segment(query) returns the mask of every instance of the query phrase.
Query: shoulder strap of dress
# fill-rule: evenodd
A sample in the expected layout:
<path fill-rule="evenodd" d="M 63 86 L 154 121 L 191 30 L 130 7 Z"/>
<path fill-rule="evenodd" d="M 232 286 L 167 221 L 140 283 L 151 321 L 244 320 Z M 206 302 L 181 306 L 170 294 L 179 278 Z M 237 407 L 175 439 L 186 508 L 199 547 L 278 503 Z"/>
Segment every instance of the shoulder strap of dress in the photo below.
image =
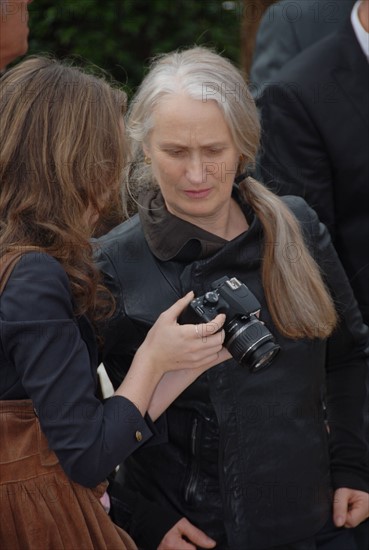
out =
<path fill-rule="evenodd" d="M 35 246 L 24 246 L 19 250 L 11 251 L 4 254 L 0 259 L 0 296 L 4 289 L 11 274 L 17 263 L 23 256 L 26 253 L 38 251 L 42 251 L 41 249 Z"/>

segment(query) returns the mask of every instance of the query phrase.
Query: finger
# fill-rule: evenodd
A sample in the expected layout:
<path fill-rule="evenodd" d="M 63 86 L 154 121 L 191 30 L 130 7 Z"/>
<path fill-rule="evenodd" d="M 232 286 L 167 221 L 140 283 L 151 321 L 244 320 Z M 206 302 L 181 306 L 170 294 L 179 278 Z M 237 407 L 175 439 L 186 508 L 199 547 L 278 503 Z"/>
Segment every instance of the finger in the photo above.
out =
<path fill-rule="evenodd" d="M 361 503 L 357 502 L 352 505 L 349 510 L 347 514 L 346 522 L 345 523 L 345 527 L 350 527 L 350 528 L 358 526 L 361 522 L 367 519 L 369 511 L 368 508 L 368 504 L 364 502 Z"/>
<path fill-rule="evenodd" d="M 215 332 L 213 330 L 214 327 L 207 324 L 199 324 L 195 325 L 187 325 L 194 329 L 188 332 L 188 333 L 192 338 L 194 334 L 196 339 L 201 339 L 202 344 L 208 344 L 208 348 L 215 346 L 222 345 L 225 338 L 225 334 L 224 330 L 220 330 Z"/>
<path fill-rule="evenodd" d="M 361 511 L 354 509 L 348 512 L 344 526 L 350 528 L 352 528 L 358 526 L 364 519 L 363 515 L 362 515 Z"/>
<path fill-rule="evenodd" d="M 198 329 L 197 332 L 201 334 L 202 339 L 205 339 L 220 332 L 224 323 L 226 318 L 225 314 L 218 314 L 215 318 L 207 323 L 201 323 L 197 325 Z M 222 343 L 224 339 L 224 331 L 222 331 L 223 335 Z"/>
<path fill-rule="evenodd" d="M 335 491 L 333 505 L 333 519 L 334 523 L 337 527 L 341 527 L 345 525 L 347 519 L 347 515 L 349 494 L 345 488 L 342 488 Z"/>
<path fill-rule="evenodd" d="M 206 324 L 206 330 L 210 333 L 215 333 L 219 331 L 220 331 L 223 326 L 226 319 L 226 315 L 222 313 L 217 315 L 214 319 Z"/>
<path fill-rule="evenodd" d="M 225 334 L 223 329 L 221 331 L 209 336 L 203 336 L 201 340 L 201 346 L 199 350 L 205 353 L 217 353 L 221 351 L 224 345 Z"/>
<path fill-rule="evenodd" d="M 209 537 L 202 531 L 187 521 L 181 528 L 181 535 L 186 537 L 197 546 L 204 548 L 212 548 L 216 545 L 216 541 L 215 541 Z"/>
<path fill-rule="evenodd" d="M 170 318 L 171 320 L 176 321 L 178 317 L 194 298 L 194 293 L 195 292 L 191 291 L 188 293 L 183 297 L 178 300 L 162 314 Z"/>
<path fill-rule="evenodd" d="M 217 365 L 223 362 L 227 361 L 232 358 L 231 354 L 224 348 L 223 347 L 220 351 L 215 353 L 208 357 L 208 363 L 207 368 Z"/>
<path fill-rule="evenodd" d="M 218 351 L 209 350 L 202 354 L 198 353 L 191 354 L 184 360 L 180 362 L 178 369 L 187 369 L 195 371 L 197 376 L 214 366 L 227 361 L 232 358 L 228 351 L 224 348 L 219 347 Z"/>
<path fill-rule="evenodd" d="M 232 359 L 232 356 L 227 349 L 223 347 L 221 351 L 219 352 L 218 357 L 218 362 L 224 362 L 230 359 Z"/>
<path fill-rule="evenodd" d="M 216 334 L 208 336 L 202 335 L 199 328 L 197 331 L 193 332 L 191 330 L 190 336 L 187 336 L 188 340 L 191 340 L 190 344 L 192 349 L 187 352 L 186 358 L 190 360 L 194 360 L 198 361 L 207 358 L 212 359 L 212 357 L 215 353 L 219 353 L 223 349 L 224 335 L 224 330 Z"/>

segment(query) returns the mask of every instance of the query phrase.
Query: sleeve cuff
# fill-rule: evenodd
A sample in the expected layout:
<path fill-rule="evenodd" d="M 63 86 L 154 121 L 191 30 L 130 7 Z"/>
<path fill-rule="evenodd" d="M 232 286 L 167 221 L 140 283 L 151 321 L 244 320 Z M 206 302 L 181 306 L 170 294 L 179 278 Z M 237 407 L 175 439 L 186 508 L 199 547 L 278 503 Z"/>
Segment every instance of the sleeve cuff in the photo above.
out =
<path fill-rule="evenodd" d="M 154 422 L 147 412 L 144 418 L 147 424 L 153 435 L 149 442 L 147 442 L 145 446 L 150 446 L 165 443 L 167 443 L 168 439 L 168 435 L 166 413 L 163 414 Z"/>
<path fill-rule="evenodd" d="M 147 412 L 143 418 L 135 404 L 123 396 L 115 395 L 105 400 L 105 407 L 109 407 L 116 418 L 122 418 L 125 424 L 129 423 L 131 433 L 132 433 L 131 439 L 136 445 L 134 449 L 144 445 L 155 445 L 167 442 L 167 426 L 166 415 L 162 414 L 154 423 Z"/>
<path fill-rule="evenodd" d="M 332 485 L 334 490 L 344 487 L 369 493 L 369 479 L 365 479 L 354 474 L 349 472 L 332 472 Z"/>
<path fill-rule="evenodd" d="M 116 421 L 119 423 L 120 419 L 125 428 L 125 437 L 131 432 L 130 438 L 133 445 L 132 452 L 144 444 L 154 435 L 152 431 L 136 406 L 128 399 L 122 396 L 115 395 L 106 400 L 105 405 L 105 410 L 107 414 L 109 408 L 109 415 L 113 414 Z"/>

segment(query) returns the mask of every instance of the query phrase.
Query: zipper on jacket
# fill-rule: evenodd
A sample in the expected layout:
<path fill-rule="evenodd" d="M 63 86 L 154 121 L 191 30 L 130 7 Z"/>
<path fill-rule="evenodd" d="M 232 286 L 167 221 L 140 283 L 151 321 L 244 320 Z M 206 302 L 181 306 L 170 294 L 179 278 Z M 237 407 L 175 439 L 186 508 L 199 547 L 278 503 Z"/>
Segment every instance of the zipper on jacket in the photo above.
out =
<path fill-rule="evenodd" d="M 191 442 L 190 440 L 191 458 L 189 480 L 185 489 L 185 501 L 189 502 L 192 496 L 195 492 L 197 484 L 198 465 L 196 459 L 196 455 L 198 424 L 198 420 L 196 417 L 193 421 L 191 431 Z"/>

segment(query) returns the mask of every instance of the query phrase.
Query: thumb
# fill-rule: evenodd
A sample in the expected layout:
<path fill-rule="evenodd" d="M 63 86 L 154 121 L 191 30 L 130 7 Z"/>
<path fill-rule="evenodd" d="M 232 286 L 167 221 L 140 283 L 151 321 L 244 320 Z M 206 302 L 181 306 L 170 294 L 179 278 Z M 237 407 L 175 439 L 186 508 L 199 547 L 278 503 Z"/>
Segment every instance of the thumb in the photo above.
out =
<path fill-rule="evenodd" d="M 341 488 L 336 490 L 334 494 L 333 505 L 333 520 L 336 527 L 342 527 L 346 523 L 348 506 L 348 501 L 349 497 L 347 489 Z"/>

